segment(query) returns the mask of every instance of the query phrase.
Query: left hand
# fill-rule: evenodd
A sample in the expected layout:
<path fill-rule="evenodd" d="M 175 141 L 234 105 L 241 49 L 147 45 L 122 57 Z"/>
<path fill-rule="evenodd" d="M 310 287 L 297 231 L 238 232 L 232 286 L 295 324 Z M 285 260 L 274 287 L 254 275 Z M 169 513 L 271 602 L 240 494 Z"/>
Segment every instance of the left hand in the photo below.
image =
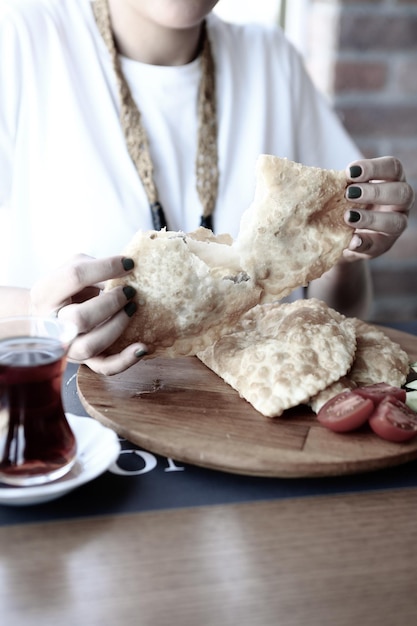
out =
<path fill-rule="evenodd" d="M 390 249 L 407 225 L 408 215 L 414 201 L 414 193 L 412 188 L 406 181 L 402 163 L 396 158 L 387 156 L 378 158 L 360 160 L 350 163 L 346 169 L 348 181 L 352 181 L 347 188 L 346 198 L 352 202 L 352 210 L 346 212 L 344 217 L 347 224 L 355 230 L 349 246 L 343 253 L 344 261 L 355 261 L 361 259 L 370 259 L 381 255 Z M 367 208 L 357 208 L 358 204 L 365 204 Z"/>
<path fill-rule="evenodd" d="M 133 265 L 133 260 L 120 256 L 96 259 L 84 254 L 78 254 L 37 281 L 30 291 L 30 310 L 33 315 L 52 315 L 75 323 L 79 332 L 69 349 L 68 360 L 73 362 L 84 363 L 97 373 L 105 375 L 112 375 L 123 371 L 135 363 L 147 353 L 147 347 L 139 342 L 133 343 L 117 354 L 110 355 L 106 353 L 107 348 L 112 345 L 127 327 L 131 317 L 136 311 L 136 305 L 133 300 L 135 290 L 129 286 L 129 278 Z M 117 277 L 126 277 L 126 287 L 118 286 L 107 292 L 102 291 L 107 280 Z"/>

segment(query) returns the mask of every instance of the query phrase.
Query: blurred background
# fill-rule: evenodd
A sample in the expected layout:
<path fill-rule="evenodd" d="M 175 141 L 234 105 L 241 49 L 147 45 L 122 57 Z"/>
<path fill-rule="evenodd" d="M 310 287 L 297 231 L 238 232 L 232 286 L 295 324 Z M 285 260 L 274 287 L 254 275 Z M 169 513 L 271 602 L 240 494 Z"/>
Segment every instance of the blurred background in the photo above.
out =
<path fill-rule="evenodd" d="M 306 66 L 318 88 L 325 93 L 359 147 L 367 157 L 394 155 L 400 158 L 405 167 L 408 180 L 417 193 L 417 0 L 376 0 L 365 2 L 356 0 L 220 0 L 215 12 L 228 21 L 255 21 L 279 23 L 305 60 Z M 375 291 L 372 319 L 378 321 L 417 319 L 417 212 L 414 206 L 410 216 L 409 227 L 389 253 L 371 262 Z"/>

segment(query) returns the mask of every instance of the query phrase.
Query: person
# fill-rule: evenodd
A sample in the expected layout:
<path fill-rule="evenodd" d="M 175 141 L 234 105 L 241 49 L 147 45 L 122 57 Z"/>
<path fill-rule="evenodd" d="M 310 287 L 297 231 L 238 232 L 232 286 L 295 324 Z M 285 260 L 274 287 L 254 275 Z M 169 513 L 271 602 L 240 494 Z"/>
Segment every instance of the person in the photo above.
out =
<path fill-rule="evenodd" d="M 2 242 L 0 254 L 0 315 L 55 313 L 74 320 L 81 330 L 68 355 L 71 360 L 86 363 L 96 371 L 107 375 L 125 370 L 147 352 L 140 340 L 119 354 L 107 357 L 105 350 L 120 335 L 136 312 L 128 277 L 134 263 L 119 253 L 137 230 L 165 225 L 172 230 L 192 231 L 201 224 L 236 237 L 241 215 L 253 200 L 256 158 L 264 152 L 322 168 L 346 169 L 349 185 L 346 192 L 353 205 L 344 218 L 352 228 L 352 239 L 340 262 L 329 272 L 308 286 L 307 297 L 318 297 L 347 315 L 367 316 L 371 294 L 368 260 L 386 252 L 405 228 L 413 197 L 400 161 L 395 157 L 363 158 L 323 96 L 314 88 L 299 56 L 278 26 L 229 24 L 214 14 L 215 0 L 0 0 L 0 194 Z M 105 280 L 126 275 L 126 286 L 102 294 Z"/>

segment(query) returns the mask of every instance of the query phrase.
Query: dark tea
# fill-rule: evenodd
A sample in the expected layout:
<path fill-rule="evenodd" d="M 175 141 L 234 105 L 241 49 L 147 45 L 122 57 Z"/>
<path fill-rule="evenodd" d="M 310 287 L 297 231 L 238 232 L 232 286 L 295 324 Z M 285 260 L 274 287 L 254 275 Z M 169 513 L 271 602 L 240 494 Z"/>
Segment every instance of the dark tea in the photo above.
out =
<path fill-rule="evenodd" d="M 62 375 L 65 367 L 67 347 L 57 337 L 28 337 L 0 338 L 0 481 L 16 485 L 24 485 L 37 484 L 58 478 L 69 470 L 74 461 L 76 453 L 76 440 L 65 416 L 61 396 Z"/>

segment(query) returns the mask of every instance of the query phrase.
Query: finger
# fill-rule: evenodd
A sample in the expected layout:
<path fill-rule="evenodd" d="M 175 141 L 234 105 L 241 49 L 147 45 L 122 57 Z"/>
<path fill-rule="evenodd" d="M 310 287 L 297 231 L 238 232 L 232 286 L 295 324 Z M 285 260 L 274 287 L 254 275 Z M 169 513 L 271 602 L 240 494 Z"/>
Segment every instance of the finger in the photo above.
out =
<path fill-rule="evenodd" d="M 83 362 L 102 353 L 115 342 L 118 337 L 122 334 L 129 324 L 130 318 L 134 313 L 136 309 L 136 304 L 130 301 L 126 307 L 104 323 L 87 333 L 78 335 L 72 344 L 69 353 L 69 358 L 74 361 L 79 362 Z"/>
<path fill-rule="evenodd" d="M 395 157 L 387 156 L 370 159 L 364 159 L 351 162 L 346 169 L 346 173 L 348 180 L 360 182 L 364 182 L 374 180 L 399 181 L 405 181 L 405 173 L 401 161 Z"/>
<path fill-rule="evenodd" d="M 89 359 L 85 362 L 92 370 L 99 374 L 107 376 L 114 375 L 126 370 L 146 356 L 147 352 L 145 344 L 137 343 L 126 348 L 121 352 L 119 354 L 107 356 L 99 356 Z"/>
<path fill-rule="evenodd" d="M 122 276 L 133 269 L 133 260 L 121 256 L 117 256 L 100 259 L 92 259 L 83 255 L 75 259 L 74 262 L 68 265 L 65 271 L 66 285 L 66 290 L 75 294 L 89 286 L 98 284 L 111 278 Z"/>
<path fill-rule="evenodd" d="M 366 183 L 356 184 L 348 186 L 346 193 L 347 199 L 362 204 L 375 204 L 382 205 L 403 207 L 408 210 L 414 202 L 414 193 L 412 188 L 407 182 L 375 182 L 373 183 Z"/>
<path fill-rule="evenodd" d="M 112 317 L 123 308 L 128 315 L 133 311 L 132 307 L 126 307 L 127 303 L 134 297 L 136 290 L 132 287 L 127 285 L 116 287 L 112 290 L 95 297 L 80 304 L 70 304 L 61 308 L 58 314 L 59 318 L 73 322 L 77 327 L 80 333 L 85 333 L 102 324 L 107 320 Z"/>
<path fill-rule="evenodd" d="M 51 310 L 66 302 L 74 295 L 78 294 L 88 287 L 100 284 L 104 281 L 128 274 L 133 268 L 134 264 L 133 260 L 122 256 L 116 256 L 103 259 L 96 259 L 82 254 L 74 256 L 69 263 L 59 268 L 53 273 L 35 285 L 32 291 L 31 297 L 35 302 L 44 303 L 49 303 Z"/>
<path fill-rule="evenodd" d="M 346 212 L 344 216 L 345 222 L 359 231 L 364 229 L 397 237 L 406 229 L 408 220 L 406 214 L 398 211 L 377 211 L 362 209 L 353 209 Z"/>
<path fill-rule="evenodd" d="M 380 256 L 390 249 L 397 239 L 397 237 L 385 235 L 380 233 L 376 234 L 374 233 L 370 234 L 369 231 L 358 231 L 352 238 L 347 250 L 344 251 L 344 257 L 349 260 L 355 260 L 359 258 L 366 259 L 371 259 Z"/>

